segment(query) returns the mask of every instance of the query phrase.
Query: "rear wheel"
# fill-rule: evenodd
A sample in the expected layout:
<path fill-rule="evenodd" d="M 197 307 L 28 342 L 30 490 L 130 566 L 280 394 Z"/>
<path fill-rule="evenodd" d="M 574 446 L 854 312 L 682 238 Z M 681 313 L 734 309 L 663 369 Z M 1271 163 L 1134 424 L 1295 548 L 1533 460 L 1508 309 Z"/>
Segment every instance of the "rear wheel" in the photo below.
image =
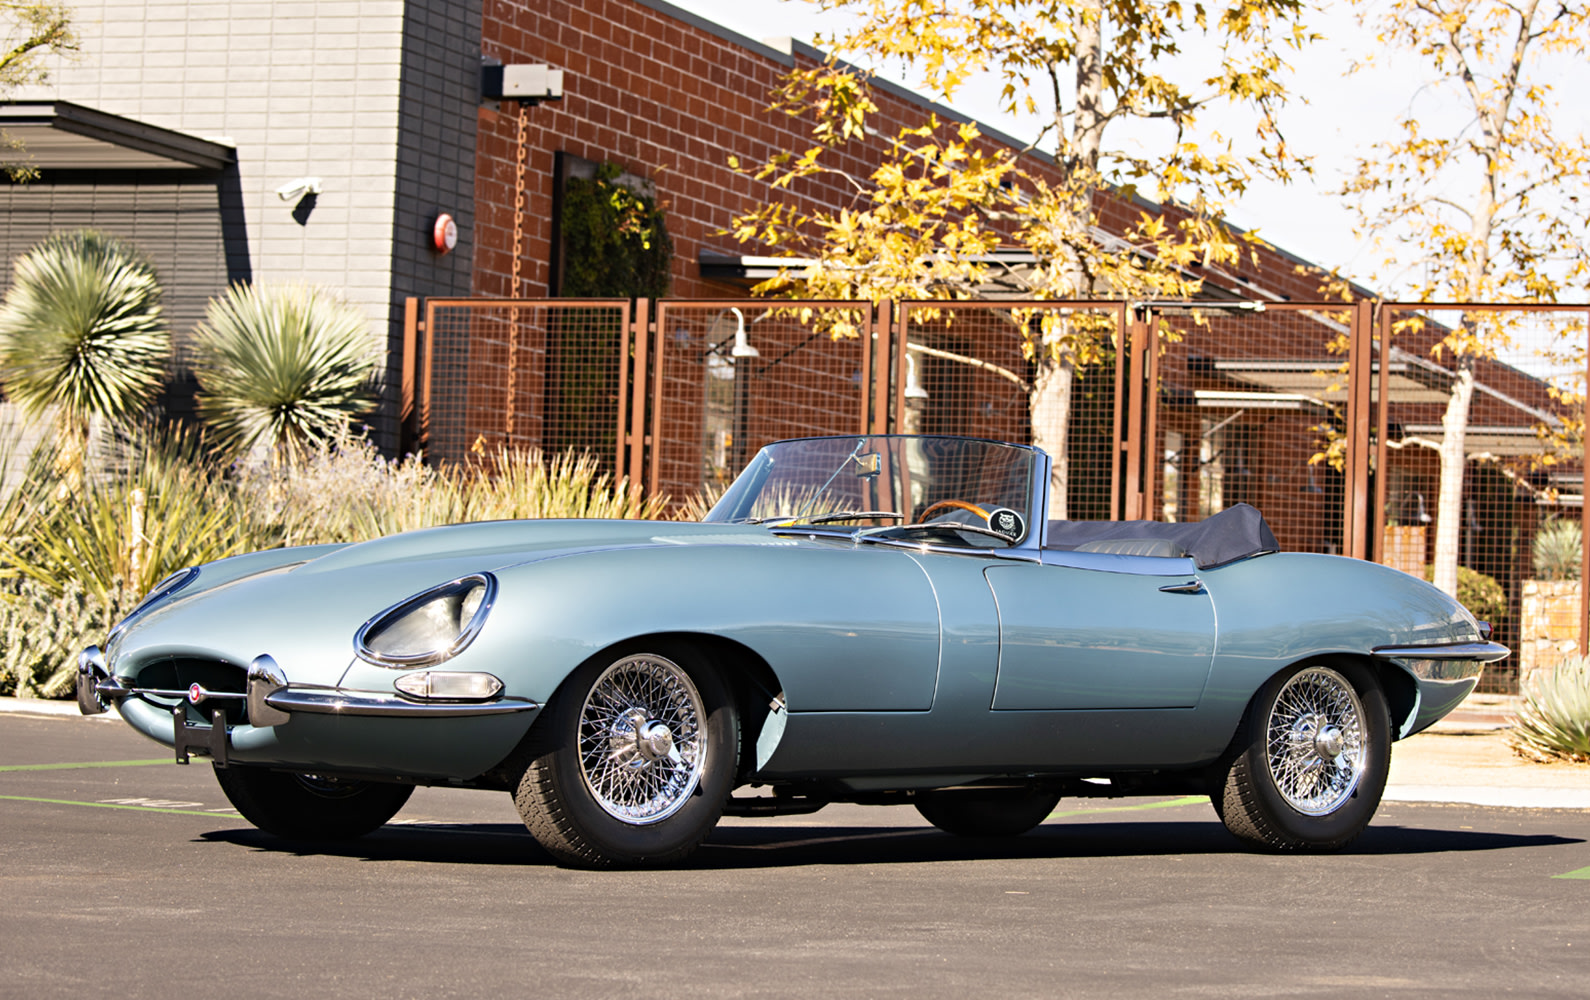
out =
<path fill-rule="evenodd" d="M 1238 750 L 1212 800 L 1222 820 L 1233 835 L 1269 849 L 1333 850 L 1344 846 L 1365 828 L 1379 805 L 1390 762 L 1390 710 L 1374 672 L 1360 664 L 1305 664 L 1273 677 L 1251 701 L 1238 741 Z"/>
<path fill-rule="evenodd" d="M 242 816 L 259 829 L 289 839 L 338 840 L 359 838 L 382 826 L 403 807 L 414 789 L 409 785 L 329 778 L 313 774 L 281 772 L 247 767 L 233 766 L 214 770 L 224 794 Z"/>
<path fill-rule="evenodd" d="M 693 851 L 716 825 L 732 787 L 738 763 L 739 727 L 733 698 L 715 669 L 691 649 L 654 644 L 642 649 L 589 662 L 569 677 L 538 720 L 538 749 L 519 785 L 515 800 L 527 828 L 558 861 L 587 868 L 660 864 L 679 861 Z"/>
<path fill-rule="evenodd" d="M 1020 835 L 1041 824 L 1052 812 L 1060 799 L 1060 794 L 1033 790 L 1013 791 L 927 793 L 918 798 L 915 804 L 918 811 L 926 820 L 945 832 L 964 837 L 1006 837 Z"/>

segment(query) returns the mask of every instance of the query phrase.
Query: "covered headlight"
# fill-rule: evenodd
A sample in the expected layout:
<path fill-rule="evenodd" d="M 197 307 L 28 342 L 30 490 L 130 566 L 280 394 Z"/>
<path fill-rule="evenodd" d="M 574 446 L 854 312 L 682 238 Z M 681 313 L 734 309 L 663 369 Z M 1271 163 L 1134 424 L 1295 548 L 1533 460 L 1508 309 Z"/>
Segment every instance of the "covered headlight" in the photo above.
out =
<path fill-rule="evenodd" d="M 380 613 L 362 626 L 355 637 L 356 652 L 363 659 L 380 665 L 398 667 L 426 666 L 447 660 L 466 648 L 483 625 L 493 603 L 497 581 L 489 574 L 474 574 L 438 586 L 408 599 Z"/>
<path fill-rule="evenodd" d="M 193 583 L 200 575 L 200 567 L 190 567 L 170 574 L 155 585 L 133 610 L 112 628 L 111 636 L 115 637 L 148 612 Z"/>

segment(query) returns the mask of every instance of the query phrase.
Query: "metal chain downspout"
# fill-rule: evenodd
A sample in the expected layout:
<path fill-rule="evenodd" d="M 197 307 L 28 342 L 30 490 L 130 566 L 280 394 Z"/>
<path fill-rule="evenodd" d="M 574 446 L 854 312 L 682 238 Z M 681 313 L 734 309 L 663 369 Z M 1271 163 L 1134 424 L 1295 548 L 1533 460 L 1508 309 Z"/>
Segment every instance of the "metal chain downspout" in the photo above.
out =
<path fill-rule="evenodd" d="M 523 223 L 526 204 L 525 181 L 528 139 L 527 102 L 518 104 L 516 127 L 515 174 L 510 298 L 515 301 L 522 297 L 521 277 L 523 248 Z M 519 330 L 519 310 L 517 306 L 510 309 L 508 339 L 506 400 L 504 433 L 506 442 L 511 448 L 516 419 L 517 361 Z"/>

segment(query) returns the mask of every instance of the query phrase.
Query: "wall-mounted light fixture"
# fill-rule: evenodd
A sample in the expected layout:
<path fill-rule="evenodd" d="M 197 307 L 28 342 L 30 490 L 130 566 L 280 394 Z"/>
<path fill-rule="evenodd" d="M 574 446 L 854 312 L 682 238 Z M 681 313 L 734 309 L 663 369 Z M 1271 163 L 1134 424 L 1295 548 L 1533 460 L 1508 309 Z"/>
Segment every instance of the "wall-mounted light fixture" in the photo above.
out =
<path fill-rule="evenodd" d="M 536 103 L 546 100 L 559 100 L 563 98 L 564 71 L 544 64 L 518 64 L 514 65 L 487 65 L 482 67 L 481 83 L 483 96 L 490 99 L 518 101 L 524 103 Z"/>

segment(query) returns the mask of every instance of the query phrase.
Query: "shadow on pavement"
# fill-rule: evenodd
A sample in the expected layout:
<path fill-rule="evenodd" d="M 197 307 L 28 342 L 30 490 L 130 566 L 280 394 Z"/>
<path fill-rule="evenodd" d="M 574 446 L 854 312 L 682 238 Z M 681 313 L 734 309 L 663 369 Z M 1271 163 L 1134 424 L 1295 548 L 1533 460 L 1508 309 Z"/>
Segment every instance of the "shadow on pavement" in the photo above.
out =
<path fill-rule="evenodd" d="M 809 865 L 891 865 L 974 860 L 1026 860 L 1247 854 L 1249 850 L 1216 822 L 1137 822 L 1052 823 L 1022 837 L 980 840 L 954 837 L 929 828 L 909 828 L 733 825 L 718 828 L 698 852 L 681 867 L 695 870 L 776 868 Z M 253 829 L 223 830 L 200 835 L 202 840 L 227 843 L 263 852 L 361 859 L 472 865 L 547 865 L 553 862 L 523 828 L 513 824 L 430 824 L 388 826 L 367 837 L 349 842 L 287 841 Z M 1387 856 L 1490 851 L 1583 843 L 1581 838 L 1542 834 L 1513 834 L 1466 830 L 1424 829 L 1395 826 L 1372 826 L 1340 854 L 1363 856 Z"/>

